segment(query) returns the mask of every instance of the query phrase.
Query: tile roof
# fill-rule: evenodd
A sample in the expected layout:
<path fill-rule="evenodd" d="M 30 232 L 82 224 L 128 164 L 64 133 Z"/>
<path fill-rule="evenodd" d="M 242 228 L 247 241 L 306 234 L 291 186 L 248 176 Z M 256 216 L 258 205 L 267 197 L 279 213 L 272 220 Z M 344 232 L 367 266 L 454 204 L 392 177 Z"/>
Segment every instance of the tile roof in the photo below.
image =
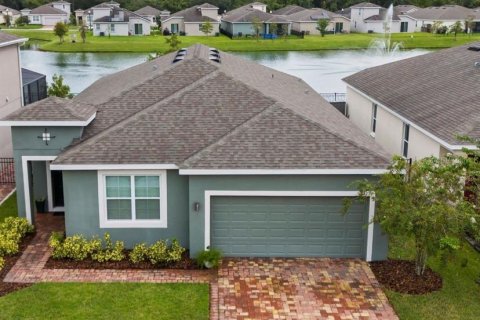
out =
<path fill-rule="evenodd" d="M 278 15 L 288 15 L 301 11 L 306 10 L 303 7 L 295 5 L 288 5 L 284 7 L 276 10 L 272 12 L 273 14 Z"/>
<path fill-rule="evenodd" d="M 468 50 L 468 45 L 443 50 L 361 71 L 344 79 L 346 83 L 371 97 L 413 123 L 428 131 L 435 136 L 452 145 L 462 144 L 454 138 L 459 134 L 480 138 L 480 92 L 479 88 L 480 80 L 480 68 L 474 66 L 476 62 L 480 62 L 480 52 Z M 475 45 L 480 46 L 480 42 Z"/>
<path fill-rule="evenodd" d="M 133 12 L 139 15 L 146 16 L 146 15 L 155 16 L 159 16 L 162 12 L 162 11 L 156 8 L 150 6 L 146 6 L 142 8 L 135 11 Z"/>
<path fill-rule="evenodd" d="M 218 22 L 218 21 L 209 17 L 205 16 L 202 15 L 201 10 L 198 9 L 203 7 L 201 6 L 194 6 L 177 12 L 172 14 L 168 17 L 163 20 L 164 21 L 174 17 L 182 17 L 184 20 L 184 22 L 201 22 L 209 20 L 209 21 L 214 22 Z M 205 7 L 205 6 L 202 8 L 217 8 L 213 6 L 211 7 Z M 208 4 L 203 4 L 206 5 Z"/>
<path fill-rule="evenodd" d="M 253 19 L 258 19 L 263 22 L 278 23 L 288 23 L 288 21 L 285 17 L 265 12 L 252 8 L 252 4 L 247 4 L 247 5 L 237 8 L 227 13 L 222 16 L 222 21 L 234 23 L 251 22 L 255 20 Z"/>
<path fill-rule="evenodd" d="M 85 121 L 92 117 L 96 113 L 96 108 L 92 105 L 71 100 L 54 97 L 48 97 L 48 98 L 38 101 L 20 109 L 6 116 L 1 120 L 8 121 Z"/>
<path fill-rule="evenodd" d="M 30 14 L 35 14 L 39 15 L 46 14 L 55 14 L 68 15 L 67 13 L 59 9 L 52 7 L 52 5 L 50 4 L 46 4 L 41 6 L 40 6 L 32 10 L 31 10 Z"/>
<path fill-rule="evenodd" d="M 210 61 L 208 48 L 200 44 L 187 48 L 187 55 L 182 62 L 172 63 L 176 53 L 167 55 L 112 75 L 98 81 L 74 98 L 75 103 L 96 104 L 97 112 L 95 120 L 85 128 L 82 138 L 58 156 L 55 162 L 65 164 L 107 164 L 172 163 L 185 168 L 292 168 L 296 169 L 319 168 L 386 168 L 389 156 L 372 139 L 364 134 L 302 80 L 226 53 L 220 52 L 221 63 Z"/>

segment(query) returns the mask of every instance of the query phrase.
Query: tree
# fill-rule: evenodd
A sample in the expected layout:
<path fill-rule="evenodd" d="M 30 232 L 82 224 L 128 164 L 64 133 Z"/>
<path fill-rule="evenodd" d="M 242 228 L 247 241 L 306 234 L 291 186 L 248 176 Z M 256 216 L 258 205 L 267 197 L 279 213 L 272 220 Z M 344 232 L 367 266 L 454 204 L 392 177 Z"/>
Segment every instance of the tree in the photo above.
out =
<path fill-rule="evenodd" d="M 82 42 L 85 43 L 86 41 L 87 34 L 88 30 L 88 28 L 84 22 L 83 22 L 79 28 L 79 32 L 82 39 Z"/>
<path fill-rule="evenodd" d="M 316 28 L 320 33 L 322 37 L 324 37 L 326 32 L 326 28 L 328 27 L 329 21 L 328 19 L 319 19 L 317 22 L 317 26 Z"/>
<path fill-rule="evenodd" d="M 461 21 L 456 21 L 455 23 L 450 26 L 449 32 L 454 34 L 454 37 L 456 41 L 457 33 L 461 33 L 463 30 L 463 26 Z"/>
<path fill-rule="evenodd" d="M 54 74 L 52 78 L 52 83 L 48 88 L 48 96 L 54 96 L 64 98 L 72 98 L 73 96 L 74 95 L 70 93 L 70 87 L 62 82 L 64 79 L 62 75 L 60 75 Z"/>
<path fill-rule="evenodd" d="M 434 34 L 440 33 L 439 32 L 443 25 L 443 22 L 441 21 L 434 21 L 432 27 L 431 32 Z"/>
<path fill-rule="evenodd" d="M 11 23 L 11 19 L 12 19 L 10 15 L 8 13 L 3 15 L 5 25 L 7 28 L 10 27 Z"/>
<path fill-rule="evenodd" d="M 357 182 L 361 200 L 367 201 L 367 197 L 371 195 L 376 202 L 376 212 L 372 222 L 379 223 L 385 233 L 394 239 L 413 239 L 415 244 L 415 270 L 418 276 L 423 275 L 426 265 L 427 256 L 457 249 L 464 234 L 465 227 L 471 224 L 472 219 L 478 217 L 473 204 L 464 197 L 466 165 L 464 159 L 453 155 L 448 155 L 443 158 L 429 157 L 412 163 L 398 156 L 394 157 L 387 173 L 380 176 L 378 180 L 372 182 L 366 180 Z M 345 208 L 347 212 L 350 204 L 350 200 L 345 200 Z"/>
<path fill-rule="evenodd" d="M 256 16 L 254 16 L 251 22 L 252 24 L 252 30 L 257 41 L 259 40 L 263 27 L 263 22 Z"/>
<path fill-rule="evenodd" d="M 54 27 L 54 34 L 59 37 L 59 39 L 61 43 L 64 41 L 64 37 L 68 32 L 68 27 L 65 23 L 61 22 L 57 22 Z"/>
<path fill-rule="evenodd" d="M 177 34 L 173 33 L 170 37 L 166 38 L 165 39 L 166 43 L 168 44 L 170 48 L 168 51 L 169 52 L 171 52 L 177 50 L 179 45 L 181 44 L 181 42 L 178 38 Z"/>
<path fill-rule="evenodd" d="M 465 25 L 466 32 L 470 35 L 472 34 L 474 29 L 476 25 L 476 22 L 474 20 L 474 16 L 470 15 L 466 18 Z"/>
<path fill-rule="evenodd" d="M 15 21 L 15 25 L 18 26 L 23 26 L 29 24 L 30 21 L 29 20 L 28 16 L 20 16 L 22 17 L 18 17 Z"/>
<path fill-rule="evenodd" d="M 274 23 L 269 25 L 269 30 L 270 34 L 274 35 L 275 37 L 278 34 L 278 24 Z M 274 37 L 272 37 L 272 41 L 274 38 Z"/>
<path fill-rule="evenodd" d="M 213 30 L 213 26 L 209 20 L 206 20 L 201 24 L 200 31 L 204 33 L 207 37 Z"/>

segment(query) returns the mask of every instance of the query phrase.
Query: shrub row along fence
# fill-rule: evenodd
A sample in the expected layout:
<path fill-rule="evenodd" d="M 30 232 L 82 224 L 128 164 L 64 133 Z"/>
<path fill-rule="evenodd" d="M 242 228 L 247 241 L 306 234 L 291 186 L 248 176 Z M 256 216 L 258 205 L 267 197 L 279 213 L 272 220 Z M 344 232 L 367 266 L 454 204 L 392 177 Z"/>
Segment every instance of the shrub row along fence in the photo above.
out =
<path fill-rule="evenodd" d="M 14 184 L 15 182 L 14 160 L 13 158 L 0 158 L 0 184 Z"/>

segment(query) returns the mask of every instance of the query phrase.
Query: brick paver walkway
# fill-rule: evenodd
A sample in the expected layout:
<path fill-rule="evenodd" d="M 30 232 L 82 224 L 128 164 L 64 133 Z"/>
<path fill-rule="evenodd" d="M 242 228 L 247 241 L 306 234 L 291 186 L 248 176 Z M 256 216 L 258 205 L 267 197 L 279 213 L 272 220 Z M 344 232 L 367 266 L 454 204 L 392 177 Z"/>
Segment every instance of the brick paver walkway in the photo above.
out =
<path fill-rule="evenodd" d="M 366 262 L 349 259 L 229 259 L 224 261 L 218 275 L 219 313 L 219 319 L 300 319 L 304 320 L 315 319 L 398 319 Z"/>
<path fill-rule="evenodd" d="M 64 221 L 63 217 L 50 214 L 37 214 L 36 219 L 36 227 L 37 231 L 35 237 L 19 259 L 4 279 L 5 282 L 31 283 L 36 282 L 140 282 L 163 283 L 185 282 L 188 283 L 209 283 L 213 278 L 212 272 L 201 270 L 119 270 L 106 269 L 104 270 L 94 269 L 43 269 L 51 254 L 51 250 L 48 245 L 48 239 L 52 231 L 62 231 L 64 227 Z"/>

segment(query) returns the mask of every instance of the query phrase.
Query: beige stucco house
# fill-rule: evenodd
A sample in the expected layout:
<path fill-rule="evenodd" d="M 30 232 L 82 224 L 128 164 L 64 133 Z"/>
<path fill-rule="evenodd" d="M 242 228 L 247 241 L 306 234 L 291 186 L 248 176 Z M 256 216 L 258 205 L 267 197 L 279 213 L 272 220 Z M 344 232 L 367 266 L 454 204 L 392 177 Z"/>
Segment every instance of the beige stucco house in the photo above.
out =
<path fill-rule="evenodd" d="M 1 72 L 0 81 L 0 118 L 4 117 L 12 112 L 21 108 L 23 103 L 22 84 L 20 60 L 19 48 L 27 39 L 17 37 L 6 33 L 0 32 L 0 68 Z M 12 157 L 12 146 L 10 128 L 8 127 L 0 127 L 0 157 Z"/>
<path fill-rule="evenodd" d="M 14 21 L 21 15 L 20 11 L 7 7 L 3 5 L 0 5 L 0 24 L 4 24 L 7 22 L 6 21 L 5 17 L 8 16 L 10 17 L 10 24 L 14 24 Z"/>
<path fill-rule="evenodd" d="M 462 153 L 462 148 L 474 148 L 472 144 L 458 140 L 458 136 L 467 136 L 480 139 L 480 123 L 479 119 L 480 109 L 480 43 L 443 50 L 364 70 L 344 79 L 347 84 L 347 117 L 363 131 L 367 133 L 389 153 L 401 155 L 407 158 L 419 159 L 429 156 L 442 156 L 448 153 Z"/>
<path fill-rule="evenodd" d="M 326 30 L 327 32 L 342 33 L 350 33 L 350 18 L 319 8 L 313 8 L 311 9 L 306 9 L 284 16 L 288 21 L 292 22 L 291 29 L 298 32 L 304 32 L 311 35 L 319 35 L 320 33 L 317 28 L 319 20 L 323 19 L 330 20 Z"/>
<path fill-rule="evenodd" d="M 162 20 L 162 29 L 174 33 L 183 34 L 191 36 L 201 36 L 205 35 L 201 30 L 202 24 L 209 20 L 213 28 L 211 34 L 218 33 L 220 24 L 219 19 L 218 10 L 219 8 L 208 3 L 205 3 L 200 5 L 194 6 L 175 13 Z"/>

